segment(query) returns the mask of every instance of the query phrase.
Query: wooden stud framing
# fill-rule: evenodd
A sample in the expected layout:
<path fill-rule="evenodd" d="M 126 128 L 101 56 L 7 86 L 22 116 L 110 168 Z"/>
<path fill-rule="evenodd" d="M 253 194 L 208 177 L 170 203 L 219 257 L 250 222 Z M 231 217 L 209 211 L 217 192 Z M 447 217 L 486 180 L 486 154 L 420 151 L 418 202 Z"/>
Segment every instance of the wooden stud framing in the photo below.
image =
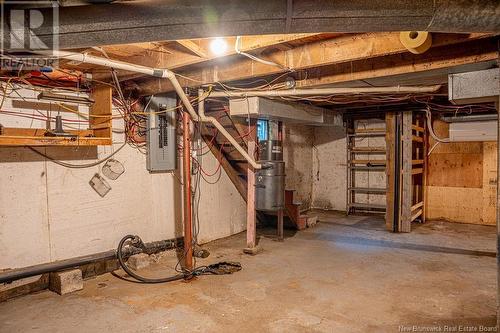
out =
<path fill-rule="evenodd" d="M 105 85 L 97 85 L 94 89 L 91 95 L 95 102 L 90 108 L 90 114 L 91 116 L 90 121 L 91 127 L 96 128 L 94 131 L 94 136 L 101 138 L 108 138 L 111 145 L 112 133 L 112 87 Z"/>
<path fill-rule="evenodd" d="M 247 249 L 255 249 L 257 244 L 256 243 L 256 221 L 255 198 L 255 173 L 254 169 L 250 166 L 248 166 L 247 177 Z M 253 157 L 256 146 L 255 140 L 248 140 L 248 153 Z"/>
<path fill-rule="evenodd" d="M 395 231 L 394 229 L 395 214 L 394 205 L 396 186 L 394 177 L 395 161 L 396 158 L 395 153 L 395 138 L 396 114 L 393 112 L 387 112 L 386 115 L 386 177 L 387 184 L 386 201 L 386 213 L 385 218 L 386 224 L 386 228 L 391 231 Z"/>
<path fill-rule="evenodd" d="M 425 182 L 426 158 L 426 135 L 422 117 L 416 116 L 412 111 L 405 111 L 397 114 L 392 112 L 386 114 L 386 127 L 387 161 L 386 165 L 387 185 L 387 194 L 386 223 L 387 229 L 396 232 L 411 232 L 411 223 L 419 217 L 423 221 L 425 209 Z M 395 149 L 398 142 L 400 149 Z M 395 129 L 400 128 L 400 133 Z"/>
<path fill-rule="evenodd" d="M 407 111 L 402 113 L 402 133 L 401 137 L 402 143 L 401 166 L 402 164 L 401 177 L 401 193 L 400 200 L 401 200 L 399 225 L 398 232 L 411 232 L 411 209 L 413 196 L 412 187 L 412 177 L 413 173 L 412 154 L 412 119 L 413 113 Z"/>

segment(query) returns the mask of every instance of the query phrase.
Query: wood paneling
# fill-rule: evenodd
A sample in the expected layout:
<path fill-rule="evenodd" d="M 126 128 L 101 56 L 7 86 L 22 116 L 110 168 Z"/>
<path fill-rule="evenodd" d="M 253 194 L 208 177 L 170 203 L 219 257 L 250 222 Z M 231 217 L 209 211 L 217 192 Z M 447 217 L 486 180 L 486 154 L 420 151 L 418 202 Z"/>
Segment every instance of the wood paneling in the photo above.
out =
<path fill-rule="evenodd" d="M 481 188 L 483 183 L 483 144 L 480 142 L 461 142 L 459 143 L 442 143 L 437 146 L 429 157 L 429 169 L 427 182 L 428 186 L 452 187 L 477 188 Z M 434 121 L 433 126 L 437 136 L 441 138 L 448 138 L 448 124 L 441 121 Z M 432 139 L 430 139 L 431 147 L 436 142 Z"/>
<path fill-rule="evenodd" d="M 456 142 L 458 143 L 441 144 L 433 151 L 429 159 L 429 166 L 426 207 L 426 217 L 430 219 L 440 219 L 452 222 L 495 225 L 496 219 L 497 149 L 496 142 Z M 439 121 L 434 121 L 434 128 L 437 135 L 443 138 L 448 136 L 448 125 Z M 430 139 L 432 147 L 434 140 Z"/>
<path fill-rule="evenodd" d="M 428 185 L 431 186 L 454 187 L 475 188 L 482 188 L 483 162 L 482 160 L 483 156 L 482 152 L 480 153 L 469 154 L 465 153 L 439 153 L 433 152 L 429 159 L 429 164 Z M 467 143 L 462 144 L 467 145 Z"/>

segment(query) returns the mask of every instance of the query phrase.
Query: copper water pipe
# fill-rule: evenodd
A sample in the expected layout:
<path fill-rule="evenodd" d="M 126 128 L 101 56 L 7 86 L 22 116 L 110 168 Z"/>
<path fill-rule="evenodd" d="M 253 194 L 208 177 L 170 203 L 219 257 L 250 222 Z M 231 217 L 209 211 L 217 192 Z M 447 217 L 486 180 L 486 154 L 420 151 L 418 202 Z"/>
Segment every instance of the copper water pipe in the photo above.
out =
<path fill-rule="evenodd" d="M 191 148 L 190 125 L 190 116 L 188 112 L 183 112 L 183 179 L 184 201 L 184 237 L 185 259 L 185 269 L 191 271 L 193 268 L 193 260 L 192 256 L 193 254 L 192 231 L 192 203 L 191 180 Z"/>

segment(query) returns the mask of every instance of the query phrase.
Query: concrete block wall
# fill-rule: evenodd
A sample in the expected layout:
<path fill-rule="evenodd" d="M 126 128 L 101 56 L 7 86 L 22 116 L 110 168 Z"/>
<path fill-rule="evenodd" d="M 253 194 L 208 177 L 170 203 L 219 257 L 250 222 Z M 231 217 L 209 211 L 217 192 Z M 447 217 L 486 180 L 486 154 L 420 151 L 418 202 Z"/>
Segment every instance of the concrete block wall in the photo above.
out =
<path fill-rule="evenodd" d="M 347 176 L 346 169 L 347 161 L 346 146 L 347 142 L 344 128 L 336 127 L 316 127 L 314 130 L 314 143 L 312 153 L 312 170 L 313 176 L 312 207 L 321 209 L 345 211 L 346 207 L 346 202 Z M 357 186 L 362 187 L 375 187 L 386 188 L 386 177 L 384 172 L 380 172 L 370 171 L 369 173 L 365 172 L 358 172 L 356 178 Z M 368 194 L 358 194 L 356 198 L 356 202 L 365 202 L 375 204 L 385 204 L 385 196 L 381 195 Z M 356 146 L 367 146 L 372 147 L 385 145 L 385 137 L 358 138 Z M 378 128 L 385 127 L 384 123 L 374 121 L 370 120 L 357 122 L 356 126 L 363 128 Z M 369 155 L 358 154 L 357 159 L 370 159 Z M 385 155 L 372 155 L 371 159 L 385 159 Z"/>
<path fill-rule="evenodd" d="M 294 200 L 302 202 L 301 209 L 310 209 L 312 202 L 313 180 L 312 166 L 313 150 L 314 127 L 301 125 L 289 124 L 285 124 L 284 129 L 284 154 L 286 178 L 286 189 L 295 189 Z"/>
<path fill-rule="evenodd" d="M 314 129 L 314 142 L 312 164 L 313 181 L 312 202 L 312 206 L 315 208 L 337 210 L 345 210 L 346 204 L 346 197 L 345 192 L 347 184 L 346 179 L 346 145 L 345 130 L 338 127 L 318 127 Z"/>

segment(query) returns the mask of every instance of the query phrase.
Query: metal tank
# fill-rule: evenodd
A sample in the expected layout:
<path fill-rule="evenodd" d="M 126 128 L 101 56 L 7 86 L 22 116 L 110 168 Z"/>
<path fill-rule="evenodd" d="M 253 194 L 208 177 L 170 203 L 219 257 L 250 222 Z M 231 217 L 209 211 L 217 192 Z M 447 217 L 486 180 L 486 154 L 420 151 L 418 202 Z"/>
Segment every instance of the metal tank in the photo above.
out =
<path fill-rule="evenodd" d="M 255 205 L 257 210 L 266 211 L 277 211 L 284 208 L 285 173 L 285 163 L 283 160 L 283 151 L 281 141 L 275 140 L 267 140 L 265 141 L 260 141 L 261 151 L 259 162 L 263 165 L 263 168 L 257 171 L 255 177 L 255 194 L 256 198 Z"/>

